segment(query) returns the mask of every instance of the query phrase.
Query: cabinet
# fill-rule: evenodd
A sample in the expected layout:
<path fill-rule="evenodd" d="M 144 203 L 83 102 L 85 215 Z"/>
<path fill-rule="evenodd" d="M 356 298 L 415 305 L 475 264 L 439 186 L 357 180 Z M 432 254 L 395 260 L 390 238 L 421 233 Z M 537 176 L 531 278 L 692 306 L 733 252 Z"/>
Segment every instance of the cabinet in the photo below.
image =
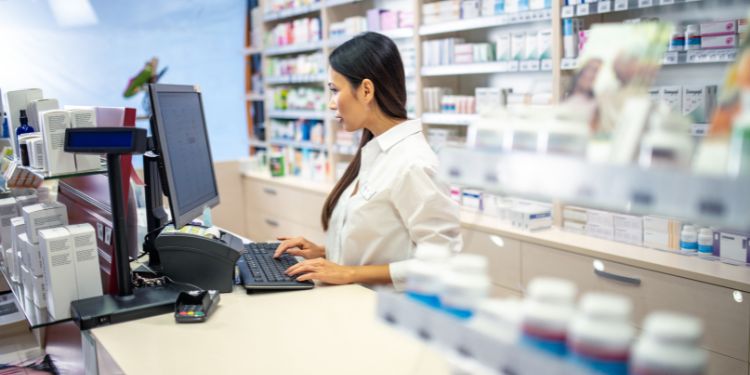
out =
<path fill-rule="evenodd" d="M 303 236 L 309 240 L 321 245 L 325 243 L 325 234 L 320 223 L 320 214 L 327 195 L 322 192 L 294 186 L 294 183 L 286 184 L 268 179 L 245 176 L 243 180 L 243 186 L 247 227 L 246 232 L 249 238 L 259 241 L 273 241 L 279 236 Z"/>
<path fill-rule="evenodd" d="M 489 262 L 489 271 L 493 287 L 502 287 L 493 289 L 496 295 L 502 295 L 504 290 L 508 291 L 504 294 L 514 294 L 511 292 L 517 292 L 520 296 L 521 289 L 521 245 L 520 241 L 485 232 L 468 229 L 462 229 L 462 235 L 464 243 L 463 252 L 485 256 Z"/>
<path fill-rule="evenodd" d="M 554 276 L 571 280 L 578 285 L 580 292 L 593 291 L 606 291 L 629 296 L 634 303 L 634 320 L 638 326 L 647 313 L 658 310 L 668 310 L 682 312 L 698 317 L 704 322 L 704 334 L 703 344 L 706 349 L 746 362 L 748 357 L 750 330 L 750 303 L 742 297 L 743 293 L 726 288 L 639 268 L 593 258 L 530 243 L 521 242 L 522 264 L 521 271 L 524 284 L 534 277 L 541 276 Z"/>

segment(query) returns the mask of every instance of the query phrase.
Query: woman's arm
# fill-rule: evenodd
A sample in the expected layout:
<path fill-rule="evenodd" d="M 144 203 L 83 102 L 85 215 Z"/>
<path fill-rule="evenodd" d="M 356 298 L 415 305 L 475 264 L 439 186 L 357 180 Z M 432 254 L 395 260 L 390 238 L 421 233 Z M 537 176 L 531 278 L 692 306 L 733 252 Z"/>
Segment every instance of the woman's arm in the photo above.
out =
<path fill-rule="evenodd" d="M 386 284 L 391 282 L 389 265 L 346 266 L 337 264 L 322 258 L 317 258 L 303 261 L 292 266 L 287 269 L 286 273 L 291 276 L 298 275 L 297 281 L 303 281 L 315 279 L 330 284 L 349 284 L 353 283 L 376 284 Z"/>

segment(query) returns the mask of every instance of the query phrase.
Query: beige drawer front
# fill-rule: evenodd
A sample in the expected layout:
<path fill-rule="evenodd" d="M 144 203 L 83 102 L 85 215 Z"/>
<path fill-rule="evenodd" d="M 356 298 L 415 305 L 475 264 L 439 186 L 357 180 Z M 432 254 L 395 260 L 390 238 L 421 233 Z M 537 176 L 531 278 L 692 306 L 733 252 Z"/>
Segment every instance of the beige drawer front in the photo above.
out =
<path fill-rule="evenodd" d="M 741 375 L 748 374 L 748 370 L 749 366 L 747 362 L 728 357 L 717 353 L 709 352 L 707 375 Z"/>
<path fill-rule="evenodd" d="M 301 236 L 319 245 L 324 245 L 325 241 L 325 233 L 321 230 L 316 229 L 301 225 L 275 215 L 269 214 L 262 211 L 256 211 L 258 212 L 248 213 L 247 220 L 248 227 L 247 232 L 251 240 L 260 242 L 265 241 L 275 241 L 278 236 Z"/>
<path fill-rule="evenodd" d="M 521 265 L 520 242 L 516 240 L 484 232 L 468 229 L 462 229 L 462 234 L 464 243 L 463 252 L 482 255 L 487 257 L 489 261 L 489 270 L 491 278 L 493 284 L 509 289 L 520 292 L 521 290 Z"/>
<path fill-rule="evenodd" d="M 244 181 L 245 189 L 245 198 L 247 215 L 253 215 L 254 211 L 259 210 L 265 212 L 270 212 L 280 217 L 308 227 L 322 229 L 320 222 L 320 217 L 326 196 L 322 194 L 302 189 L 296 189 L 246 177 Z"/>
<path fill-rule="evenodd" d="M 634 320 L 639 327 L 646 313 L 657 310 L 669 310 L 683 312 L 700 318 L 705 326 L 704 346 L 708 349 L 747 362 L 750 337 L 750 296 L 745 296 L 740 302 L 736 302 L 732 290 L 687 279 L 606 261 L 598 264 L 601 272 L 597 275 L 594 268 L 594 259 L 589 257 L 528 243 L 522 243 L 522 272 L 524 285 L 535 276 L 555 276 L 565 278 L 575 282 L 582 291 L 596 290 L 613 292 L 629 296 L 633 300 L 635 307 Z"/>
<path fill-rule="evenodd" d="M 521 298 L 522 296 L 521 292 L 519 291 L 509 289 L 499 286 L 494 285 L 490 288 L 490 292 L 489 294 L 491 298 Z"/>

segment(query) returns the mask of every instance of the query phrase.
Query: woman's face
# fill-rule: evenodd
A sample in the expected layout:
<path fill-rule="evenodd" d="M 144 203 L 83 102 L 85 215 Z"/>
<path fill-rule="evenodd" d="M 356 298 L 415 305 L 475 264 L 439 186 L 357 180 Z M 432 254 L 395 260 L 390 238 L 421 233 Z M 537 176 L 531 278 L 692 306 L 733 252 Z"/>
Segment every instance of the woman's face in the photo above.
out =
<path fill-rule="evenodd" d="M 328 84 L 331 94 L 328 106 L 330 110 L 335 111 L 335 116 L 334 121 L 341 125 L 344 130 L 352 132 L 364 128 L 368 112 L 367 104 L 362 101 L 365 95 L 362 85 L 358 88 L 354 90 L 347 79 L 333 69 L 329 69 L 329 82 Z"/>

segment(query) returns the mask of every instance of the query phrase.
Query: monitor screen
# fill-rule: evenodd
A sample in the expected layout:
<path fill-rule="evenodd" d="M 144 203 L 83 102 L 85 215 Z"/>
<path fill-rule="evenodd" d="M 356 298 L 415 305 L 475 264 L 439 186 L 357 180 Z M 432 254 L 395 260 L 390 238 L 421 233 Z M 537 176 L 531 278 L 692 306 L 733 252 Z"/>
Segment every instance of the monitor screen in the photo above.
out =
<path fill-rule="evenodd" d="M 201 214 L 205 207 L 213 207 L 219 203 L 218 192 L 211 155 L 200 92 L 194 86 L 152 84 L 150 90 L 153 114 L 152 131 L 157 149 L 163 161 L 167 193 L 175 227 L 180 228 Z"/>

